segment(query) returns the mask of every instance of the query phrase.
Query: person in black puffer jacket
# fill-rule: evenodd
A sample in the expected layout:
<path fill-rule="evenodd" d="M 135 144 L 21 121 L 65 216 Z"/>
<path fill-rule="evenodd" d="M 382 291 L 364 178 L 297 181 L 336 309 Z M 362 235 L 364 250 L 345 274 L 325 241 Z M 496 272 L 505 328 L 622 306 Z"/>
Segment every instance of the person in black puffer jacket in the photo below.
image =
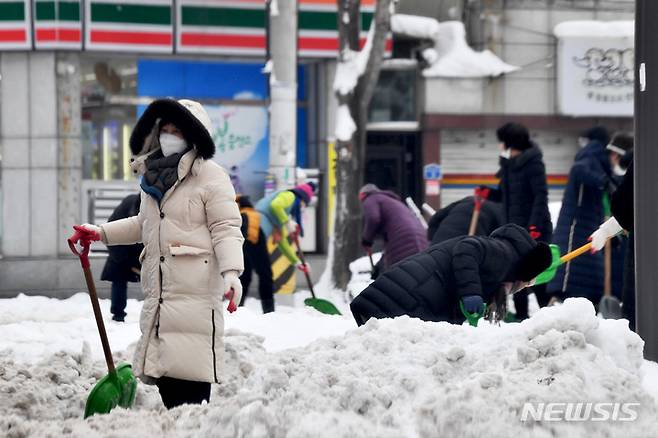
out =
<path fill-rule="evenodd" d="M 538 146 L 530 140 L 529 132 L 525 126 L 515 123 L 508 123 L 497 129 L 497 137 L 500 142 L 501 155 L 500 160 L 500 169 L 496 175 L 500 180 L 498 189 L 491 191 L 488 200 L 502 202 L 504 219 L 506 223 L 514 223 L 528 230 L 534 239 L 550 242 L 553 230 L 548 205 L 548 191 L 546 173 L 542 152 Z M 519 321 L 528 317 L 528 290 L 514 295 L 514 300 L 516 311 L 516 317 Z M 532 288 L 537 298 L 539 305 L 543 307 L 548 304 L 550 297 L 546 292 L 546 284 Z"/>
<path fill-rule="evenodd" d="M 101 275 L 101 281 L 112 281 L 111 292 L 111 309 L 112 317 L 113 321 L 124 322 L 126 314 L 125 310 L 127 302 L 127 282 L 140 282 L 140 276 L 141 264 L 138 258 L 144 247 L 141 243 L 140 244 L 124 245 L 108 246 L 108 256 Z M 116 208 L 108 220 L 109 222 L 137 215 L 140 209 L 140 195 L 135 194 L 126 196 Z"/>
<path fill-rule="evenodd" d="M 366 288 L 352 301 L 350 308 L 358 325 L 363 325 L 370 318 L 385 318 L 407 315 L 429 321 L 445 321 L 460 324 L 464 319 L 459 307 L 459 300 L 462 300 L 467 311 L 471 312 L 479 310 L 485 302 L 490 302 L 503 288 L 507 294 L 524 287 L 539 274 L 551 265 L 551 253 L 547 244 L 535 241 L 525 229 L 513 224 L 508 224 L 494 231 L 489 237 L 479 236 L 461 236 L 432 246 L 420 253 L 412 256 L 394 266 Z"/>
<path fill-rule="evenodd" d="M 467 235 L 474 208 L 474 197 L 470 196 L 455 202 L 441 209 L 433 215 L 428 224 L 427 236 L 433 245 L 455 237 Z M 488 235 L 496 229 L 505 224 L 502 214 L 502 206 L 498 203 L 484 200 L 481 207 L 475 235 Z"/>
<path fill-rule="evenodd" d="M 603 127 L 597 126 L 585 132 L 583 136 L 588 141 L 585 147 L 578 152 L 570 172 L 567 186 L 565 190 L 553 242 L 559 246 L 562 253 L 569 252 L 587 243 L 589 237 L 604 220 L 603 195 L 614 191 L 614 183 L 608 153 L 606 149 L 609 139 L 608 131 Z M 555 277 L 549 285 L 549 291 L 564 298 L 575 297 L 585 297 L 597 306 L 602 296 L 604 287 L 604 261 L 603 252 L 577 258 L 559 268 Z"/>

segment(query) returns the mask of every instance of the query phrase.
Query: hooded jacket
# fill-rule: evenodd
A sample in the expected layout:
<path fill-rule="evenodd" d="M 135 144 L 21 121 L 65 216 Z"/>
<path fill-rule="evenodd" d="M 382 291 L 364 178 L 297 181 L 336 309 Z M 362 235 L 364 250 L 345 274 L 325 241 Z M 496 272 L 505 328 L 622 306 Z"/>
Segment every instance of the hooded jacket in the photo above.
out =
<path fill-rule="evenodd" d="M 457 201 L 439 210 L 429 221 L 427 233 L 432 245 L 455 237 L 464 236 L 468 234 L 471 219 L 475 205 L 474 202 L 474 197 L 470 196 L 458 201 Z M 498 203 L 490 201 L 484 201 L 481 205 L 480 212 L 477 224 L 475 235 L 488 235 L 496 229 L 503 225 L 504 221 L 502 215 L 502 206 Z"/>
<path fill-rule="evenodd" d="M 606 186 L 610 179 L 611 171 L 607 152 L 604 144 L 596 140 L 592 141 L 576 154 L 574 163 L 570 171 L 568 183 L 564 193 L 553 242 L 558 245 L 563 253 L 571 251 L 587 243 L 590 236 L 604 220 L 603 201 Z M 603 250 L 600 252 L 577 258 L 559 268 L 555 277 L 548 287 L 549 291 L 557 294 L 564 293 L 564 297 L 586 297 L 597 304 L 602 295 L 604 284 L 603 278 L 604 262 Z"/>
<path fill-rule="evenodd" d="M 362 202 L 363 218 L 363 230 L 362 237 L 364 245 L 371 246 L 377 237 L 383 238 L 385 244 L 384 251 L 384 263 L 386 268 L 390 267 L 396 263 L 427 248 L 428 242 L 425 231 L 420 222 L 396 194 L 389 191 L 376 190 L 366 193 Z"/>
<path fill-rule="evenodd" d="M 420 253 L 410 257 L 386 272 L 359 294 L 351 303 L 351 309 L 357 321 L 365 322 L 369 317 L 384 318 L 407 315 L 429 321 L 445 321 L 460 324 L 464 319 L 458 307 L 459 298 L 469 295 L 480 295 L 486 303 L 494 296 L 503 281 L 514 281 L 516 271 L 522 257 L 529 253 L 537 244 L 523 228 L 513 224 L 508 224 L 496 230 L 489 237 L 479 236 L 466 236 L 454 238 L 432 246 Z"/>
<path fill-rule="evenodd" d="M 154 101 L 139 120 L 131 138 L 131 147 L 137 157 L 131 166 L 139 173 L 144 171 L 144 159 L 157 149 L 157 126 L 158 112 L 154 113 L 153 107 L 166 110 L 164 115 L 181 129 L 204 129 L 204 132 L 183 132 L 186 138 L 198 139 L 193 148 L 184 154 L 178 163 L 176 183 L 166 191 L 160 203 L 152 196 L 141 192 L 141 207 L 138 215 L 101 226 L 107 245 L 143 243 L 145 247 L 140 257 L 142 264 L 141 284 L 145 296 L 140 321 L 141 337 L 136 347 L 133 365 L 134 373 L 149 383 L 155 378 L 166 376 L 179 379 L 206 382 L 219 382 L 223 363 L 223 272 L 232 271 L 243 272 L 241 220 L 229 176 L 219 165 L 202 157 L 210 157 L 214 152 L 214 145 L 209 137 L 209 120 L 202 107 L 195 102 L 183 104 L 173 101 Z M 201 118 L 208 122 L 198 125 L 198 111 L 203 111 Z M 143 123 L 154 123 L 147 130 Z"/>

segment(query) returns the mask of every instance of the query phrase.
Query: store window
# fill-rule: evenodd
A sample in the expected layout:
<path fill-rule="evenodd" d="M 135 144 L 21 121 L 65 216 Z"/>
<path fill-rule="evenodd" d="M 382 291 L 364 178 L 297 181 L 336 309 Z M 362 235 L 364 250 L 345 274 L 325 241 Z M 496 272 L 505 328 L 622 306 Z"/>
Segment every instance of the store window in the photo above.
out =
<path fill-rule="evenodd" d="M 392 122 L 408 122 L 417 121 L 416 100 L 416 81 L 417 75 L 415 69 L 386 69 L 381 71 L 377 85 L 369 106 L 369 123 Z"/>
<path fill-rule="evenodd" d="M 134 179 L 129 163 L 131 156 L 129 141 L 133 126 L 148 104 L 154 99 L 165 97 L 194 99 L 202 103 L 208 112 L 212 123 L 212 133 L 217 149 L 214 159 L 228 170 L 237 191 L 248 194 L 255 198 L 262 196 L 269 162 L 267 100 L 268 94 L 267 77 L 262 73 L 263 63 L 210 61 L 175 58 L 161 59 L 83 55 L 82 63 L 83 175 L 85 179 L 111 181 Z M 306 139 L 306 115 L 304 66 L 299 69 L 298 151 L 305 151 Z"/>

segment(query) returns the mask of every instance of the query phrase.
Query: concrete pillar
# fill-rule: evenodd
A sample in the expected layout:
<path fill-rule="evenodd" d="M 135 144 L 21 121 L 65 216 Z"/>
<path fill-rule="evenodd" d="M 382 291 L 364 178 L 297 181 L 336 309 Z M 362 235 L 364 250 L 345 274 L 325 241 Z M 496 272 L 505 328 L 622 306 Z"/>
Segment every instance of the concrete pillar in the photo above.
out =
<path fill-rule="evenodd" d="M 55 53 L 3 53 L 0 63 L 0 90 L 2 97 L 0 104 L 0 136 L 2 143 L 2 219 L 3 227 L 2 254 L 6 257 L 53 256 L 57 254 L 57 160 L 56 89 L 54 69 Z"/>
<path fill-rule="evenodd" d="M 273 14 L 270 8 L 268 44 L 270 59 L 272 63 L 272 72 L 270 76 L 270 97 L 269 120 L 270 173 L 274 176 L 277 189 L 289 188 L 295 184 L 297 115 L 297 2 L 293 0 L 276 0 L 278 14 Z"/>
<path fill-rule="evenodd" d="M 59 201 L 58 206 L 58 250 L 60 254 L 71 254 L 65 239 L 72 233 L 72 225 L 81 222 L 81 197 L 82 163 L 80 86 L 81 82 L 79 53 L 62 53 L 57 56 L 56 76 L 57 82 L 57 112 L 58 138 L 58 162 L 57 193 Z"/>

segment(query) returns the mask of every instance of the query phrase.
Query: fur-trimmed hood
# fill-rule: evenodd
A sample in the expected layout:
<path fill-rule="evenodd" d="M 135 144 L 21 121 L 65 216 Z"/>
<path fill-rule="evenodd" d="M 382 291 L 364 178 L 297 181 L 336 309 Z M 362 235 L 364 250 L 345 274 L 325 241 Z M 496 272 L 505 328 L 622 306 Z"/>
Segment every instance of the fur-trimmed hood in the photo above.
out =
<path fill-rule="evenodd" d="M 212 127 L 210 119 L 206 111 L 201 104 L 195 101 L 184 99 L 178 101 L 171 99 L 158 99 L 151 103 L 146 109 L 135 126 L 130 138 L 130 145 L 132 153 L 137 156 L 147 154 L 159 148 L 158 136 L 160 127 L 165 123 L 173 123 L 182 133 L 188 144 L 193 146 L 197 151 L 198 156 L 204 159 L 209 159 L 213 157 L 215 152 L 215 145 L 212 138 Z"/>

